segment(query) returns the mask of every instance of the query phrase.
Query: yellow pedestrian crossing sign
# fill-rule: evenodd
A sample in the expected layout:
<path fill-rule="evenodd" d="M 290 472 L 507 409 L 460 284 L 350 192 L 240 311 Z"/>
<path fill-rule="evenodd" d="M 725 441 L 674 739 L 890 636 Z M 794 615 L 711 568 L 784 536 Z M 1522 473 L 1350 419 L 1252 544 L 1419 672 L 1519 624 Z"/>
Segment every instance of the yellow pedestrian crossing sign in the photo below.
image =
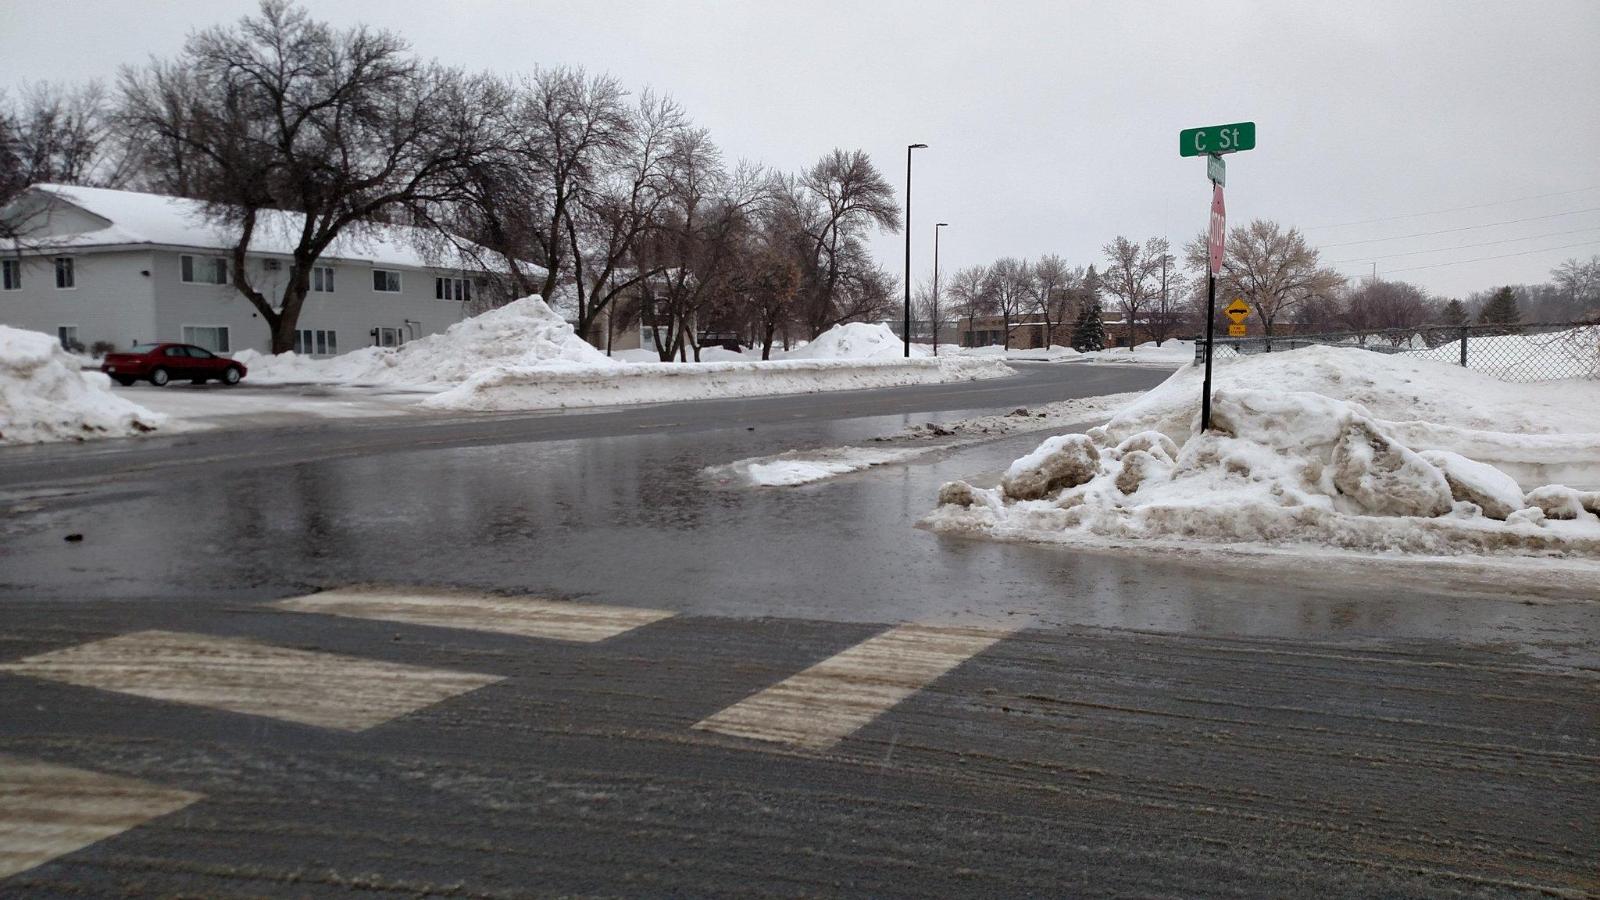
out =
<path fill-rule="evenodd" d="M 1242 327 L 1243 320 L 1251 313 L 1251 309 L 1241 298 L 1237 298 L 1222 311 L 1232 319 L 1236 326 Z M 1229 334 L 1233 334 L 1231 328 Z"/>

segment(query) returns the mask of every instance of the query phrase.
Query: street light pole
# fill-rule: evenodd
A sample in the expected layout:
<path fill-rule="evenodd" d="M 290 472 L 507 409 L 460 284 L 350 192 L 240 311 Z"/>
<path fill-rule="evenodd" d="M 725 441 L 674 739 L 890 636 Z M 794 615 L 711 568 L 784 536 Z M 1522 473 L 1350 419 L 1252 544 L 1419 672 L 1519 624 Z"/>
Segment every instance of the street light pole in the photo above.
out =
<path fill-rule="evenodd" d="M 933 280 L 933 295 L 930 313 L 936 313 L 940 310 L 939 299 L 939 228 L 948 227 L 948 223 L 940 222 L 935 224 L 935 246 Z M 940 324 L 935 315 L 931 325 L 933 336 L 933 345 L 934 355 L 938 356 L 938 329 Z"/>
<path fill-rule="evenodd" d="M 904 298 L 903 338 L 905 358 L 910 358 L 911 332 L 911 291 L 910 287 L 911 267 L 911 198 L 912 150 L 926 148 L 927 144 L 915 143 L 908 146 L 907 151 L 905 246 Z"/>

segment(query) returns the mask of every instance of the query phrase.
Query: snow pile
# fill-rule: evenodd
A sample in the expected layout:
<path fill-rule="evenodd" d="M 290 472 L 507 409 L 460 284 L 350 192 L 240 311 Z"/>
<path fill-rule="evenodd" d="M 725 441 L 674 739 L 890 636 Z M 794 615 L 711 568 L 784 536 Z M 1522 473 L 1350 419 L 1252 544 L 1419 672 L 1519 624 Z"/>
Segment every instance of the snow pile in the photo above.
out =
<path fill-rule="evenodd" d="M 1218 365 L 1212 431 L 1198 434 L 1198 372 L 1184 369 L 1097 429 L 1049 438 L 1032 453 L 1013 463 L 993 490 L 954 481 L 941 490 L 938 509 L 924 521 L 935 529 L 1041 540 L 1148 540 L 1320 546 L 1355 551 L 1441 555 L 1550 553 L 1600 557 L 1600 391 L 1600 384 L 1578 382 L 1516 386 L 1439 364 L 1329 348 L 1311 348 Z M 1537 480 L 1550 468 L 1575 474 L 1586 487 L 1573 488 Z"/>
<path fill-rule="evenodd" d="M 500 411 L 703 400 L 959 382 L 1011 376 L 1015 373 L 1000 360 L 923 359 L 819 360 L 789 359 L 768 362 L 640 363 L 607 367 L 577 366 L 566 369 L 494 367 L 459 385 L 422 401 L 424 407 L 449 410 Z"/>
<path fill-rule="evenodd" d="M 1016 349 L 1006 350 L 1002 345 L 972 348 L 956 348 L 946 349 L 941 346 L 940 354 L 953 352 L 958 355 L 975 357 L 994 356 L 1002 356 L 1009 360 L 1024 361 L 1058 361 L 1079 359 L 1085 355 L 1069 347 L 1054 344 L 1048 348 Z"/>
<path fill-rule="evenodd" d="M 58 340 L 50 335 L 0 325 L 0 443 L 28 443 L 122 436 L 152 431 L 165 422 L 165 418 L 113 394 L 109 378 L 101 373 L 81 371 L 77 359 L 62 348 Z"/>
<path fill-rule="evenodd" d="M 783 359 L 846 360 L 904 359 L 904 341 L 884 324 L 848 323 L 835 326 L 802 347 L 783 354 Z M 920 344 L 912 344 L 911 358 L 932 356 L 931 348 Z"/>
<path fill-rule="evenodd" d="M 262 383 L 337 383 L 411 386 L 454 385 L 496 370 L 526 370 L 567 371 L 578 368 L 609 367 L 619 365 L 576 335 L 571 326 L 534 295 L 454 324 L 444 332 L 416 340 L 395 348 L 369 347 L 332 358 L 313 359 L 291 353 L 270 356 L 244 350 L 234 356 L 248 367 L 250 380 Z"/>
<path fill-rule="evenodd" d="M 1191 363 L 1194 358 L 1194 340 L 1169 340 L 1163 341 L 1159 347 L 1153 342 L 1142 343 L 1133 348 L 1117 347 L 1080 354 L 1084 361 L 1128 365 L 1145 365 L 1161 367 L 1175 367 Z"/>

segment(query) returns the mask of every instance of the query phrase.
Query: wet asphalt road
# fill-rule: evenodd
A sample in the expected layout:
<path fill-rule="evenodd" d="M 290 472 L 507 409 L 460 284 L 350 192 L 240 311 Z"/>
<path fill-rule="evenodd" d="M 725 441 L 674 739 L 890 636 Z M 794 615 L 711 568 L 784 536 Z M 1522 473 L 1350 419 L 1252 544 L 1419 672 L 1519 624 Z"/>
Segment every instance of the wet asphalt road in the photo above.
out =
<path fill-rule="evenodd" d="M 0 672 L 0 752 L 203 793 L 201 802 L 0 882 L 0 894 L 314 895 L 357 893 L 504 895 L 1472 895 L 1600 892 L 1600 693 L 1595 676 L 1600 603 L 1462 593 L 1298 564 L 1219 570 L 1211 560 L 1101 554 L 939 537 L 912 527 L 943 480 L 991 476 L 1041 438 L 1037 433 L 934 451 L 911 461 L 794 489 L 746 489 L 703 479 L 702 467 L 787 450 L 861 443 L 915 424 L 1076 396 L 1147 388 L 1163 371 L 1036 365 L 1008 382 L 548 415 L 379 420 L 0 453 L 0 663 L 149 628 L 243 638 L 303 649 L 505 678 L 356 734 Z M 1010 634 L 823 753 L 696 731 L 694 723 L 900 622 L 978 625 Z M 357 583 L 462 587 L 678 613 L 594 645 L 275 611 L 266 601 Z"/>

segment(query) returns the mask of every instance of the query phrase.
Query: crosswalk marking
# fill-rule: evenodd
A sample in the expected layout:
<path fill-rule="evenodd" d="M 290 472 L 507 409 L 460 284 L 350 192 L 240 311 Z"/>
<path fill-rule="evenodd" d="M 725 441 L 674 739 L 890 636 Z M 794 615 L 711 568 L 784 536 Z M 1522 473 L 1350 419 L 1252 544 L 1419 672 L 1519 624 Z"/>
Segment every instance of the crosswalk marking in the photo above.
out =
<path fill-rule="evenodd" d="M 7 755 L 0 755 L 0 879 L 7 878 L 181 808 L 203 798 L 200 794 L 157 786 L 145 782 Z"/>
<path fill-rule="evenodd" d="M 419 592 L 354 588 L 334 590 L 275 602 L 274 606 L 286 610 L 441 627 L 484 631 L 575 642 L 597 642 L 673 616 L 673 612 L 594 604 L 549 601 L 539 598 L 444 592 Z"/>
<path fill-rule="evenodd" d="M 0 664 L 0 671 L 146 697 L 357 732 L 449 698 L 503 680 L 498 676 L 452 671 L 273 646 L 245 639 L 161 631 L 142 631 Z"/>
<path fill-rule="evenodd" d="M 1003 630 L 907 625 L 889 629 L 697 723 L 694 728 L 728 735 L 794 745 L 811 750 L 827 749 L 952 669 L 1011 633 Z"/>

